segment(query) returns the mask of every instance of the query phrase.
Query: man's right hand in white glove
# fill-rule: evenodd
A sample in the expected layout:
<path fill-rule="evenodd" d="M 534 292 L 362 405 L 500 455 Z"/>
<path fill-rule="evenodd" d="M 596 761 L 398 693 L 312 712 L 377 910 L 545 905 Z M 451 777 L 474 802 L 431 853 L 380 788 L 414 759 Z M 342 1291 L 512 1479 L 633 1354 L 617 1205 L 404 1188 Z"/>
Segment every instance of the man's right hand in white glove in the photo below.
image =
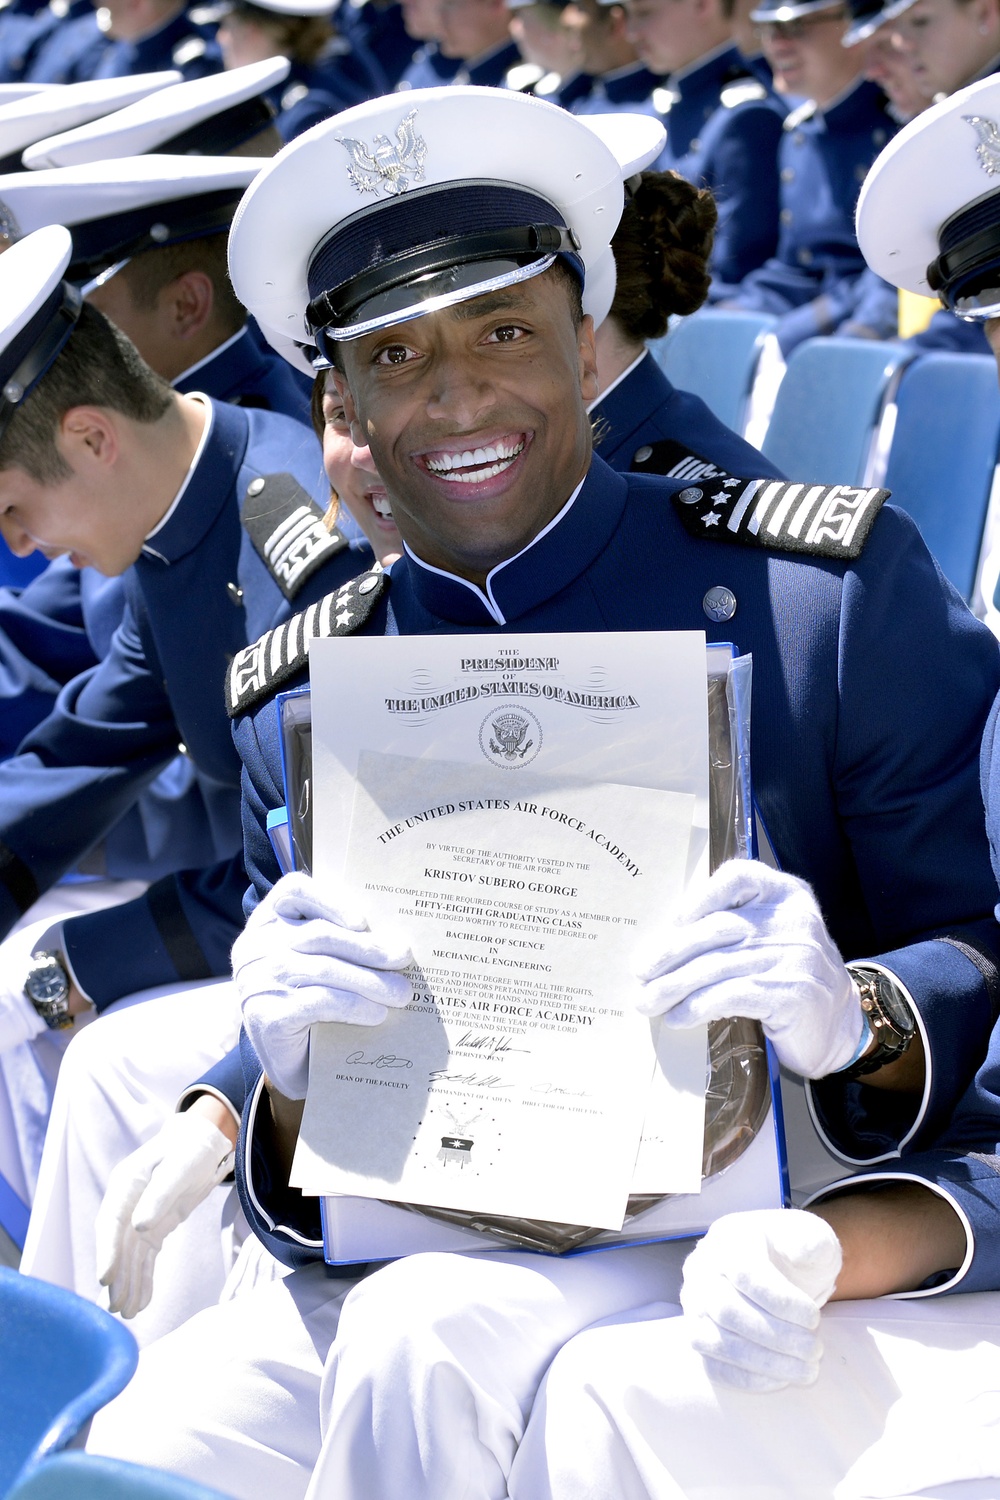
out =
<path fill-rule="evenodd" d="M 711 1379 L 747 1391 L 774 1391 L 791 1384 L 807 1386 L 817 1379 L 822 1348 L 819 1330 L 821 1308 L 833 1293 L 843 1260 L 839 1238 L 827 1222 L 813 1213 L 792 1209 L 768 1209 L 729 1214 L 715 1221 L 686 1261 L 680 1299 L 693 1348 L 702 1356 Z"/>
<path fill-rule="evenodd" d="M 198 1101 L 188 1111 L 172 1115 L 152 1138 L 117 1165 L 111 1175 L 96 1221 L 97 1276 L 110 1290 L 110 1310 L 131 1319 L 148 1305 L 152 1294 L 154 1264 L 164 1241 L 233 1169 L 233 1141 L 198 1109 Z M 227 1119 L 234 1139 L 236 1122 Z M 221 1116 L 227 1116 L 224 1106 L 218 1106 Z"/>
<path fill-rule="evenodd" d="M 344 893 L 323 894 L 316 880 L 299 873 L 284 875 L 255 910 L 233 948 L 233 972 L 245 1026 L 271 1084 L 288 1099 L 304 1099 L 308 1078 L 309 1027 L 319 1022 L 345 1022 L 373 1027 L 384 1019 L 388 1008 L 405 1008 L 412 996 L 411 982 L 402 972 L 413 960 L 403 942 L 372 933 L 364 916 Z"/>

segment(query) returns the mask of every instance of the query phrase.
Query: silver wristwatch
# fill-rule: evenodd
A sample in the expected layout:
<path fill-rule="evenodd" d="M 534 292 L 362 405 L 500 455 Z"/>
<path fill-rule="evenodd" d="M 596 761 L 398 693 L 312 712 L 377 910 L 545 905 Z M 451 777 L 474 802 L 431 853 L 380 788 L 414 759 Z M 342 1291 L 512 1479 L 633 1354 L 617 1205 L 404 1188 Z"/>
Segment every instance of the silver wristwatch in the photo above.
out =
<path fill-rule="evenodd" d="M 903 1054 L 909 1046 L 915 1033 L 915 1021 L 911 1010 L 901 990 L 883 972 L 858 965 L 848 965 L 848 970 L 857 985 L 869 1034 L 877 1041 L 874 1050 L 866 1053 L 840 1072 L 840 1077 L 857 1078 L 873 1072 Z"/>
<path fill-rule="evenodd" d="M 73 1025 L 73 1018 L 69 1012 L 70 979 L 66 968 L 59 955 L 53 952 L 34 955 L 24 986 L 24 992 L 36 1011 L 50 1029 L 59 1030 Z"/>

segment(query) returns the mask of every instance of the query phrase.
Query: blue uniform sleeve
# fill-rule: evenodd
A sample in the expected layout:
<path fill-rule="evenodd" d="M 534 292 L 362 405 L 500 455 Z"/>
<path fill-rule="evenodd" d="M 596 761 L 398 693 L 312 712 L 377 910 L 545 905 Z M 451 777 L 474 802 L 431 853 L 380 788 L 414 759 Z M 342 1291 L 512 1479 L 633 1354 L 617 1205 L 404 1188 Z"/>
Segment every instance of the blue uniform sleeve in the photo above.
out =
<path fill-rule="evenodd" d="M 243 904 L 247 916 L 282 875 L 266 830 L 267 813 L 285 803 L 284 791 L 276 783 L 270 769 L 280 764 L 278 715 L 276 704 L 272 699 L 255 715 L 245 714 L 234 723 L 234 740 L 242 761 L 244 855 L 249 886 Z"/>
<path fill-rule="evenodd" d="M 95 664 L 97 659 L 86 631 L 82 609 L 79 572 L 63 559 L 58 559 L 23 589 L 0 588 L 0 756 L 12 755 L 25 735 L 48 715 L 62 686 Z"/>
<path fill-rule="evenodd" d="M 775 253 L 778 235 L 779 191 L 777 152 L 782 133 L 782 118 L 777 109 L 755 101 L 726 111 L 726 124 L 712 157 L 712 179 L 719 215 L 711 260 L 712 276 L 725 283 L 736 284 Z"/>
<path fill-rule="evenodd" d="M 18 754 L 0 766 L 0 936 L 5 935 L 26 909 L 106 834 L 178 749 L 178 733 L 161 674 L 145 650 L 129 606 L 105 661 L 72 681 L 61 691 L 51 714 L 23 743 Z"/>
<path fill-rule="evenodd" d="M 239 1117 L 242 1113 L 246 1102 L 246 1090 L 243 1063 L 240 1048 L 238 1044 L 223 1058 L 209 1069 L 185 1090 L 180 1107 L 185 1108 L 200 1092 L 209 1091 L 227 1100 Z"/>
<path fill-rule="evenodd" d="M 79 982 L 100 1012 L 115 1000 L 153 986 L 228 976 L 231 948 L 243 925 L 242 902 L 247 880 L 241 855 L 206 869 L 180 872 L 153 883 L 143 895 L 129 902 L 67 919 L 62 926 L 66 953 Z"/>
<path fill-rule="evenodd" d="M 897 289 L 884 281 L 869 269 L 860 276 L 854 285 L 851 303 L 834 332 L 842 336 L 873 338 L 881 340 L 896 339 L 898 332 L 899 310 L 899 294 Z"/>

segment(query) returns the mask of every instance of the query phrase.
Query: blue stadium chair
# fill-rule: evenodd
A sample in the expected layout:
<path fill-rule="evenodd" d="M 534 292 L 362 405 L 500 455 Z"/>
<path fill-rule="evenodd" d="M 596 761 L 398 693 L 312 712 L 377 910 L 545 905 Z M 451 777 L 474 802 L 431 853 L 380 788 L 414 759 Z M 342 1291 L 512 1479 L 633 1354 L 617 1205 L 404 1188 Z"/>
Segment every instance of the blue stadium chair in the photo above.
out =
<path fill-rule="evenodd" d="M 932 353 L 921 356 L 906 372 L 899 386 L 897 419 L 884 482 L 892 492 L 893 502 L 911 515 L 943 571 L 967 601 L 971 600 L 1000 441 L 1000 400 L 996 364 L 990 355 Z"/>
<path fill-rule="evenodd" d="M 672 384 L 700 396 L 717 417 L 736 432 L 743 432 L 749 398 L 767 335 L 776 325 L 776 319 L 767 315 L 724 310 L 704 309 L 678 323 L 664 338 L 650 342 L 650 351 Z"/>
<path fill-rule="evenodd" d="M 64 1290 L 6 1268 L 0 1268 L 0 1495 L 6 1495 L 16 1479 L 24 1478 L 42 1458 L 67 1445 L 101 1407 L 124 1388 L 136 1368 L 138 1349 L 130 1331 L 95 1305 Z"/>
<path fill-rule="evenodd" d="M 46 1459 L 13 1488 L 6 1500 L 226 1500 L 219 1492 L 171 1474 L 114 1459 L 77 1452 L 66 1452 Z"/>
<path fill-rule="evenodd" d="M 19 1250 L 23 1249 L 29 1218 L 29 1208 L 4 1176 L 0 1173 L 0 1226 Z"/>
<path fill-rule="evenodd" d="M 826 484 L 858 484 L 863 483 L 884 408 L 893 398 L 902 370 L 915 353 L 902 345 L 852 339 L 826 338 L 804 341 L 791 353 L 761 450 L 792 480 Z"/>

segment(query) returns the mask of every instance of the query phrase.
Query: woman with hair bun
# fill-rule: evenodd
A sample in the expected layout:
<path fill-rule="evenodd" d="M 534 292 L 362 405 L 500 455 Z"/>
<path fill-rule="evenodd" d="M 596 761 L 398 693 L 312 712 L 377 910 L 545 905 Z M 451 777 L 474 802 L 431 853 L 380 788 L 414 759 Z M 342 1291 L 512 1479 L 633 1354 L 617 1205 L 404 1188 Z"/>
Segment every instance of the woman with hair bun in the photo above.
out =
<path fill-rule="evenodd" d="M 697 480 L 723 472 L 740 477 L 782 477 L 764 456 L 719 420 L 699 397 L 674 387 L 646 348 L 647 341 L 664 335 L 671 315 L 688 316 L 704 303 L 710 286 L 709 260 L 718 213 L 712 195 L 673 172 L 646 171 L 636 180 L 612 242 L 617 274 L 616 294 L 609 315 L 597 331 L 597 355 L 601 394 L 591 408 L 597 454 L 614 469 L 682 476 Z"/>

